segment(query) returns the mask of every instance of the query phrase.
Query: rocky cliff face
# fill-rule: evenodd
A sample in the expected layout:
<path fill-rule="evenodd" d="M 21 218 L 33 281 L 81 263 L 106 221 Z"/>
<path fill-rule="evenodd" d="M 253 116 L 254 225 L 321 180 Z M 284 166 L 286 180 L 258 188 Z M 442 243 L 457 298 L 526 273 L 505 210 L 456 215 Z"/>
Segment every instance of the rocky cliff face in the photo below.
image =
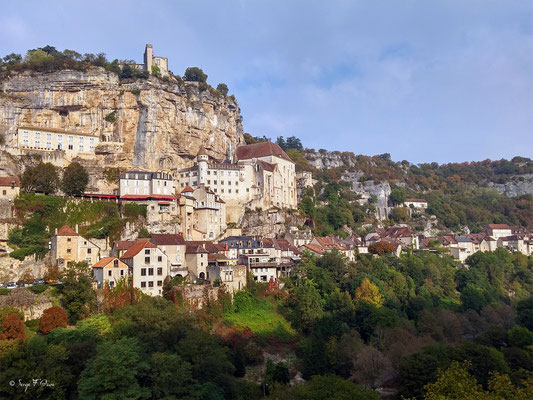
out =
<path fill-rule="evenodd" d="M 509 197 L 513 197 L 522 195 L 527 194 L 533 194 L 533 174 L 525 174 L 521 175 L 513 176 L 510 181 L 504 184 L 489 182 L 489 186 L 490 186 Z"/>
<path fill-rule="evenodd" d="M 243 143 L 243 132 L 239 107 L 233 97 L 225 97 L 212 90 L 201 90 L 197 82 L 181 82 L 172 77 L 168 83 L 153 77 L 146 80 L 134 80 L 120 81 L 117 75 L 96 66 L 85 72 L 66 70 L 48 73 L 23 72 L 0 82 L 0 130 L 5 134 L 8 146 L 14 146 L 17 127 L 22 126 L 46 127 L 87 133 L 100 138 L 94 157 L 83 162 L 92 168 L 93 177 L 92 186 L 101 187 L 103 170 L 107 167 L 126 169 L 132 168 L 173 171 L 189 164 L 202 144 L 214 158 L 224 159 L 231 143 L 232 149 Z M 9 168 L 17 168 L 14 162 Z M 21 171 L 5 171 L 15 173 Z"/>

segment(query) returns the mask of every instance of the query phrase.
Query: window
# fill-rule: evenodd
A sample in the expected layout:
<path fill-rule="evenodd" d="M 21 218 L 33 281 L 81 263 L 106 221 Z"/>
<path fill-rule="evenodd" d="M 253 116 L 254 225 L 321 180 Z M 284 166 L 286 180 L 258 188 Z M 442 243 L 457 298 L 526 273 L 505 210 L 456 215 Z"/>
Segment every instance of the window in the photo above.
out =
<path fill-rule="evenodd" d="M 23 139 L 23 144 L 24 146 L 28 146 L 29 145 L 29 141 L 25 139 L 24 141 Z"/>
<path fill-rule="evenodd" d="M 141 268 L 141 276 L 146 276 L 146 268 Z"/>
<path fill-rule="evenodd" d="M 79 151 L 84 151 L 84 146 L 83 145 L 79 145 Z"/>
<path fill-rule="evenodd" d="M 145 249 L 145 254 L 149 254 L 148 255 L 150 254 L 150 249 Z"/>
<path fill-rule="evenodd" d="M 69 253 L 71 253 L 71 249 L 69 247 L 67 250 L 67 253 L 71 254 Z"/>
<path fill-rule="evenodd" d="M 90 248 L 88 248 L 87 251 L 88 254 L 91 254 L 92 253 L 92 249 Z"/>
<path fill-rule="evenodd" d="M 148 271 L 148 275 L 153 276 L 154 274 L 154 268 L 149 268 Z"/>
<path fill-rule="evenodd" d="M 89 146 L 89 149 L 91 152 L 94 151 L 94 146 Z"/>
<path fill-rule="evenodd" d="M 158 256 L 158 262 L 162 262 L 162 256 Z"/>
<path fill-rule="evenodd" d="M 5 190 L 3 190 L 3 195 L 6 195 L 7 193 L 7 191 Z"/>
<path fill-rule="evenodd" d="M 146 288 L 146 282 L 141 282 L 141 288 Z"/>
<path fill-rule="evenodd" d="M 71 144 L 69 144 L 68 147 L 69 150 L 73 150 L 73 145 Z"/>
<path fill-rule="evenodd" d="M 28 131 L 24 131 L 23 133 L 23 137 L 28 137 Z"/>
<path fill-rule="evenodd" d="M 36 140 L 35 143 L 35 147 L 40 147 L 40 141 Z"/>
<path fill-rule="evenodd" d="M 73 142 L 74 141 L 74 137 L 73 136 L 69 136 L 69 138 L 68 136 L 69 142 Z"/>
<path fill-rule="evenodd" d="M 112 270 L 108 270 L 108 276 L 112 276 Z"/>
<path fill-rule="evenodd" d="M 122 268 L 120 271 L 120 276 L 124 276 L 124 271 Z"/>
<path fill-rule="evenodd" d="M 90 138 L 89 141 L 90 144 L 94 144 L 94 138 Z"/>
<path fill-rule="evenodd" d="M 114 267 L 117 268 L 119 264 L 118 260 L 114 260 Z"/>
<path fill-rule="evenodd" d="M 52 136 L 50 133 L 47 133 L 46 135 L 46 139 L 51 140 Z"/>
<path fill-rule="evenodd" d="M 145 257 L 145 264 L 149 264 L 150 262 L 150 257 L 148 256 L 149 257 Z"/>
<path fill-rule="evenodd" d="M 39 132 L 35 132 L 34 137 L 36 138 L 40 138 L 40 133 Z"/>
<path fill-rule="evenodd" d="M 162 281 L 160 280 L 158 281 L 157 282 L 157 286 L 162 286 Z"/>
<path fill-rule="evenodd" d="M 57 138 L 58 141 L 62 141 L 62 135 L 58 135 Z"/>
<path fill-rule="evenodd" d="M 83 143 L 84 142 L 84 138 L 83 137 L 79 137 L 79 143 Z"/>
<path fill-rule="evenodd" d="M 163 270 L 160 266 L 158 269 L 157 267 L 157 275 L 161 275 L 163 274 Z"/>
<path fill-rule="evenodd" d="M 150 287 L 150 288 L 154 287 L 154 282 L 153 281 L 149 281 L 148 283 L 148 287 Z"/>
<path fill-rule="evenodd" d="M 71 242 L 71 238 L 67 238 L 67 242 Z"/>
<path fill-rule="evenodd" d="M 52 143 L 51 142 L 47 142 L 46 145 L 47 148 L 51 148 L 52 147 Z"/>

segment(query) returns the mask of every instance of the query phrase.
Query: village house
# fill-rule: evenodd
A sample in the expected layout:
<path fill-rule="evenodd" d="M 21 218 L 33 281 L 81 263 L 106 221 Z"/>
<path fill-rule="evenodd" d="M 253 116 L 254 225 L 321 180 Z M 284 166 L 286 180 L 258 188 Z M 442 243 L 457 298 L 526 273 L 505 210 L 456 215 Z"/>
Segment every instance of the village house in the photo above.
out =
<path fill-rule="evenodd" d="M 0 178 L 0 198 L 5 200 L 12 201 L 19 195 L 20 191 L 20 178 L 13 176 L 4 176 Z"/>
<path fill-rule="evenodd" d="M 54 235 L 51 239 L 51 256 L 53 261 L 61 268 L 66 267 L 69 262 L 86 262 L 90 265 L 95 264 L 99 259 L 100 248 L 89 240 L 79 235 L 77 224 L 74 229 L 73 229 L 66 225 L 55 231 Z"/>
<path fill-rule="evenodd" d="M 406 199 L 404 203 L 403 203 L 405 207 L 413 208 L 418 209 L 426 209 L 428 205 L 427 206 L 427 201 L 423 199 L 409 198 L 411 199 Z"/>
<path fill-rule="evenodd" d="M 187 266 L 185 263 L 186 255 L 186 242 L 184 239 L 182 234 L 152 234 L 150 241 L 156 245 L 167 257 L 169 275 L 172 277 L 177 276 L 185 277 L 188 273 Z"/>
<path fill-rule="evenodd" d="M 115 287 L 120 280 L 126 280 L 128 276 L 128 265 L 127 265 L 116 257 L 104 257 L 93 265 L 92 264 L 93 275 L 97 283 L 97 288 L 100 289 L 104 288 L 106 283 L 109 285 L 109 289 Z"/>
<path fill-rule="evenodd" d="M 190 281 L 194 281 L 198 279 L 203 280 L 207 280 L 208 255 L 209 253 L 202 243 L 186 243 L 186 249 L 185 258 Z"/>
<path fill-rule="evenodd" d="M 291 244 L 297 247 L 301 247 L 302 246 L 310 243 L 313 239 L 313 235 L 311 229 L 307 227 L 306 229 L 300 229 L 295 226 L 291 226 L 285 234 L 284 238 L 288 240 Z"/>
<path fill-rule="evenodd" d="M 213 284 L 219 283 L 225 287 L 229 293 L 233 293 L 246 287 L 247 278 L 245 265 L 237 265 L 236 260 L 232 260 L 220 254 L 209 254 L 209 261 L 207 273 L 208 280 Z"/>
<path fill-rule="evenodd" d="M 129 273 L 133 279 L 133 287 L 138 288 L 144 293 L 150 295 L 161 295 L 162 293 L 164 279 L 169 275 L 167 258 L 166 254 L 148 239 L 142 239 L 135 242 L 123 255 L 120 260 L 127 264 Z"/>
<path fill-rule="evenodd" d="M 121 173 L 119 179 L 119 195 L 122 200 L 144 200 L 153 199 L 157 200 L 160 198 L 167 199 L 169 196 L 174 194 L 174 184 L 172 175 L 165 172 L 153 172 L 132 170 Z"/>
<path fill-rule="evenodd" d="M 501 237 L 505 237 L 513 235 L 512 234 L 512 230 L 510 226 L 505 224 L 488 224 L 486 228 L 485 229 L 485 233 L 490 236 L 497 240 Z"/>

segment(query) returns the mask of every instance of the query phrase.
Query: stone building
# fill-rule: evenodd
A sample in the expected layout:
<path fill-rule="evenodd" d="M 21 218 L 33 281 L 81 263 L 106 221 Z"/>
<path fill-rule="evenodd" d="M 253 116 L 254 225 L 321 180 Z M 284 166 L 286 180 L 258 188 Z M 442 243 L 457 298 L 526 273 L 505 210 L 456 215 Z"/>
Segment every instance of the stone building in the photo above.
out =
<path fill-rule="evenodd" d="M 167 255 L 153 243 L 148 239 L 144 240 L 139 240 L 128 249 L 120 259 L 123 262 L 128 265 L 128 271 L 133 279 L 133 287 L 138 288 L 144 293 L 150 295 L 162 295 L 163 281 L 169 274 Z"/>
<path fill-rule="evenodd" d="M 119 180 L 119 195 L 122 199 L 125 196 L 129 196 L 152 197 L 162 195 L 174 195 L 174 182 L 171 174 L 163 172 L 136 171 L 134 170 L 121 173 Z"/>
<path fill-rule="evenodd" d="M 70 262 L 86 262 L 90 265 L 95 264 L 99 259 L 100 248 L 89 240 L 78 234 L 78 226 L 76 225 L 74 230 L 68 226 L 65 225 L 56 231 L 54 236 L 51 239 L 51 253 L 52 259 L 60 267 L 65 267 Z"/>
<path fill-rule="evenodd" d="M 128 265 L 122 261 L 115 257 L 104 257 L 93 265 L 92 264 L 93 275 L 97 283 L 97 289 L 103 289 L 106 282 L 110 288 L 114 288 L 121 279 L 127 279 L 128 275 Z"/>
<path fill-rule="evenodd" d="M 178 171 L 180 188 L 190 187 L 195 188 L 203 185 L 218 195 L 226 202 L 227 222 L 237 222 L 242 214 L 244 207 L 267 209 L 272 207 L 296 209 L 297 205 L 296 178 L 295 165 L 285 152 L 276 144 L 269 142 L 262 142 L 238 147 L 236 153 L 236 160 L 232 161 L 231 150 L 226 161 L 221 163 L 214 160 L 210 160 L 206 150 L 202 147 L 198 152 L 196 162 L 193 166 Z"/>
<path fill-rule="evenodd" d="M 19 195 L 20 191 L 20 181 L 18 177 L 12 176 L 8 176 L 4 177 L 0 177 L 0 199 L 6 199 L 12 201 Z"/>

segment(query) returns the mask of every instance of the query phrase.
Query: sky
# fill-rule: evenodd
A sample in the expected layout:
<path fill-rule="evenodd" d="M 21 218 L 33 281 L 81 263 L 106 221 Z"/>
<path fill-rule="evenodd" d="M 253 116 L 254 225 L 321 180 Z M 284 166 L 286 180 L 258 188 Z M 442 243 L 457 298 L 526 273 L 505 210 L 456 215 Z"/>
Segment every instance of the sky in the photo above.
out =
<path fill-rule="evenodd" d="M 83 53 L 106 53 L 108 59 L 131 59 L 141 62 L 146 42 L 153 44 L 155 55 L 169 58 L 169 70 L 180 76 L 188 66 L 200 66 L 208 76 L 208 83 L 215 87 L 219 82 L 225 82 L 240 104 L 245 132 L 271 138 L 297 136 L 307 148 L 347 151 L 369 155 L 390 153 L 393 160 L 417 163 L 435 161 L 440 163 L 507 158 L 517 155 L 533 158 L 533 2 L 508 0 L 385 0 L 349 1 L 345 0 L 303 1 L 291 0 L 135 1 L 40 1 L 26 0 L 22 2 L 4 2 L 0 16 L 0 57 L 13 52 L 20 53 L 49 44 L 60 50 L 67 48 Z"/>

